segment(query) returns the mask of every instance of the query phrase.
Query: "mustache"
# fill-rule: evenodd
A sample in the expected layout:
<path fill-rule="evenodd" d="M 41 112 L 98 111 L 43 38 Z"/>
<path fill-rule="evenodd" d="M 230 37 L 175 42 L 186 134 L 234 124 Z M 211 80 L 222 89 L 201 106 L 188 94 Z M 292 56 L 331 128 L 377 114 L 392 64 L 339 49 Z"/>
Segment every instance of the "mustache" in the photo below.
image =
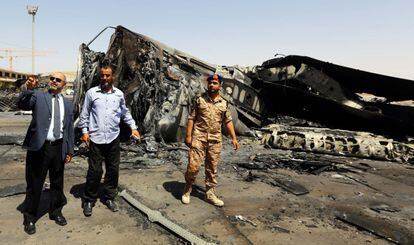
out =
<path fill-rule="evenodd" d="M 58 89 L 58 86 L 51 84 L 50 83 L 48 87 L 50 88 L 48 89 L 54 90 Z"/>

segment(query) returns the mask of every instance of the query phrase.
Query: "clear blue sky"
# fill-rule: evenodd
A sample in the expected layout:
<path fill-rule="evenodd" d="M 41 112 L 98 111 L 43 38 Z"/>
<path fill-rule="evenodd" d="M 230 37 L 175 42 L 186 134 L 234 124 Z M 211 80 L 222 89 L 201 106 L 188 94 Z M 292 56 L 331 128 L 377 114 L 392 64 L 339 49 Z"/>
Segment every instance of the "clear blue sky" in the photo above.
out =
<path fill-rule="evenodd" d="M 133 31 L 147 35 L 168 45 L 193 55 L 210 63 L 224 65 L 257 65 L 270 58 L 276 53 L 305 55 L 343 65 L 388 75 L 414 79 L 414 1 L 356 0 L 341 1 L 325 0 L 280 1 L 226 0 L 219 1 L 211 0 L 127 1 L 118 0 L 108 1 L 82 1 L 42 0 L 36 1 L 9 0 L 1 2 L 1 12 L 0 19 L 3 27 L 0 33 L 0 49 L 31 49 L 31 17 L 27 14 L 26 5 L 39 5 L 39 10 L 36 19 L 36 45 L 38 50 L 49 50 L 58 52 L 44 57 L 36 57 L 36 72 L 47 72 L 57 70 L 75 70 L 79 45 L 83 42 L 88 43 L 103 27 L 122 25 Z M 31 58 L 15 58 L 14 67 L 20 71 L 31 71 Z M 111 30 L 98 39 L 91 47 L 96 50 L 106 51 Z M 6 68 L 8 64 L 6 59 L 0 59 L 0 67 Z"/>

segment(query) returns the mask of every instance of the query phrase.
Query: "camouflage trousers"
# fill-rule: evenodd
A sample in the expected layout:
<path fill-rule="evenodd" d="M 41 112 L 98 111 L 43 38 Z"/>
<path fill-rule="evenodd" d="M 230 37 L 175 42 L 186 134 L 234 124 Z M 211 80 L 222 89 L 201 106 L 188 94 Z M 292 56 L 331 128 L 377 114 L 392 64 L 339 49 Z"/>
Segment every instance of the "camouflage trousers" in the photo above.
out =
<path fill-rule="evenodd" d="M 216 179 L 222 144 L 221 142 L 203 142 L 196 139 L 193 139 L 189 152 L 188 159 L 188 163 L 187 170 L 185 174 L 185 179 L 188 184 L 193 184 L 199 171 L 201 165 L 205 160 L 205 183 L 207 187 L 215 187 L 217 184 L 217 179 Z"/>

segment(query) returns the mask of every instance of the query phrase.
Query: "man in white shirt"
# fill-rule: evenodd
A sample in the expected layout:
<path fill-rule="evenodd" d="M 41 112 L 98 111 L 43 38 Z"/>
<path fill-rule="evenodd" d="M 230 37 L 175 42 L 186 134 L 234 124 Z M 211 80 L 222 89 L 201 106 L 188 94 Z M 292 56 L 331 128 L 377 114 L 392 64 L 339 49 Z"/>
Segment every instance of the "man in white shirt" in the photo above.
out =
<path fill-rule="evenodd" d="M 92 88 L 87 91 L 83 107 L 80 115 L 79 128 L 81 128 L 83 134 L 81 139 L 89 146 L 89 155 L 88 162 L 89 166 L 87 174 L 83 200 L 83 214 L 88 217 L 92 215 L 92 209 L 98 197 L 98 188 L 103 174 L 102 161 L 105 161 L 106 171 L 103 186 L 103 197 L 101 197 L 102 202 L 113 212 L 118 211 L 118 207 L 114 201 L 117 192 L 119 173 L 120 151 L 120 143 L 119 138 L 120 128 L 119 126 L 121 119 L 131 128 L 131 137 L 139 139 L 140 135 L 137 129 L 135 122 L 127 108 L 123 92 L 117 88 L 113 86 L 113 69 L 109 66 L 105 66 L 100 69 L 100 77 L 101 81 L 100 85 Z"/>

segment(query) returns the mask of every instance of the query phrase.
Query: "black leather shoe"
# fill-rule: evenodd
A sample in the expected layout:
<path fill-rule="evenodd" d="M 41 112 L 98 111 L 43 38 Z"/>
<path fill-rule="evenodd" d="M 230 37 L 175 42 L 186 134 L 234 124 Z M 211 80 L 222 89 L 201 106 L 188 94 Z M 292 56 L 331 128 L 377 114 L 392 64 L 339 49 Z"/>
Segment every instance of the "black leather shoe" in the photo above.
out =
<path fill-rule="evenodd" d="M 55 223 L 61 226 L 65 226 L 67 223 L 67 222 L 65 218 L 62 214 L 58 214 L 60 215 L 54 215 L 52 216 L 51 214 L 50 219 L 55 221 Z"/>
<path fill-rule="evenodd" d="M 117 204 L 112 200 L 105 200 L 104 203 L 112 212 L 117 212 L 119 210 Z"/>
<path fill-rule="evenodd" d="M 36 233 L 36 229 L 35 224 L 34 222 L 28 222 L 24 224 L 24 230 L 27 234 L 31 235 L 35 233 Z"/>
<path fill-rule="evenodd" d="M 93 203 L 91 202 L 85 202 L 83 205 L 83 212 L 86 217 L 88 217 L 92 215 L 92 213 Z"/>

